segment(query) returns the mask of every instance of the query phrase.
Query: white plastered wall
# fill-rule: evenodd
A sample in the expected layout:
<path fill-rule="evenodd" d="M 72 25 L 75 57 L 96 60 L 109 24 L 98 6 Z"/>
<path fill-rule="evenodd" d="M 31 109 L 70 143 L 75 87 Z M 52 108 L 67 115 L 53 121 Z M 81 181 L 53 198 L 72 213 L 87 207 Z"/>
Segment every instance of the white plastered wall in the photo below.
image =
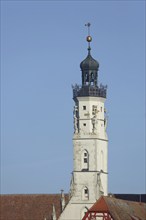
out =
<path fill-rule="evenodd" d="M 100 97 L 78 97 L 78 103 L 77 110 L 78 108 L 79 132 L 74 133 L 73 140 L 73 149 L 74 153 L 73 158 L 74 162 L 73 175 L 71 198 L 68 204 L 60 216 L 59 220 L 81 220 L 83 216 L 84 212 L 86 208 L 90 208 L 101 195 L 102 191 L 105 196 L 108 193 L 107 188 L 108 181 L 107 174 L 108 170 L 107 167 L 108 151 L 107 149 L 108 145 L 108 141 L 105 126 L 105 120 L 104 105 L 105 99 Z M 82 171 L 83 158 L 82 154 L 85 149 L 89 155 L 89 167 L 87 171 Z M 89 195 L 88 200 L 83 198 L 83 190 L 86 186 L 89 191 Z M 96 114 L 93 114 L 93 106 L 96 106 L 97 108 Z M 92 120 L 93 116 L 95 119 L 95 126 L 93 130 L 93 125 Z"/>

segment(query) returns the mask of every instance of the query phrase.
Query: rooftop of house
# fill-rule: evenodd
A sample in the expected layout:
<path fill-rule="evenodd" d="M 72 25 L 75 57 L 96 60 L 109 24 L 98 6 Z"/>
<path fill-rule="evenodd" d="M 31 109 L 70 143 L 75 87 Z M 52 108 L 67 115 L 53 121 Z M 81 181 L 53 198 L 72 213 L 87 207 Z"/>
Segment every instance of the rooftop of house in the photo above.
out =
<path fill-rule="evenodd" d="M 0 197 L 0 220 L 52 220 L 53 206 L 54 204 L 56 216 L 57 220 L 60 215 L 62 210 L 61 207 L 61 194 L 12 194 L 8 195 L 2 194 Z M 146 211 L 146 204 L 144 205 L 138 205 L 143 203 L 139 203 L 141 202 L 146 202 L 146 195 L 144 194 L 110 194 L 109 197 L 105 197 L 105 201 L 109 207 L 115 207 L 112 209 L 113 213 L 115 209 L 117 211 L 120 209 L 117 207 L 122 207 L 126 206 L 129 207 L 129 211 L 133 206 L 136 209 L 144 206 Z M 67 204 L 69 200 L 69 196 L 68 194 L 64 194 L 65 202 Z M 130 203 L 130 201 L 124 201 L 127 200 L 138 201 L 135 203 Z M 135 205 L 130 205 L 128 204 L 133 204 Z M 121 199 L 116 199 L 116 198 L 120 198 Z M 115 205 L 117 202 L 117 206 Z M 128 220 L 127 217 L 126 220 Z"/>
<path fill-rule="evenodd" d="M 121 220 L 146 220 L 146 205 L 145 203 L 129 201 L 119 199 L 109 196 L 102 196 L 88 211 L 84 217 L 83 220 L 89 220 L 93 218 L 93 216 L 96 220 L 96 217 L 109 215 L 108 218 L 108 219 Z"/>
<path fill-rule="evenodd" d="M 14 195 L 12 194 L 10 195 L 1 195 L 0 198 L 0 220 L 47 220 L 51 220 L 52 219 L 53 205 L 54 203 L 57 220 L 61 213 L 61 195 L 59 194 L 18 194 Z M 65 199 L 66 203 L 67 203 L 69 199 L 67 194 L 65 194 Z"/>

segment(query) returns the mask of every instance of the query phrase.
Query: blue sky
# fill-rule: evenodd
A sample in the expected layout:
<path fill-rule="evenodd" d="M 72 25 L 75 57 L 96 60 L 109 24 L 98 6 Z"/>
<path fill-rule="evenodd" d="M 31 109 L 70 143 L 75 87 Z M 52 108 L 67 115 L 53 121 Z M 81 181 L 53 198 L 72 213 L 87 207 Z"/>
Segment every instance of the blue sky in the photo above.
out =
<path fill-rule="evenodd" d="M 81 73 L 79 64 L 87 56 L 87 45 L 86 41 L 87 31 L 85 25 L 90 20 L 92 37 L 91 52 L 93 57 L 100 62 L 99 77 L 100 82 L 108 85 L 108 93 L 106 105 L 109 116 L 108 128 L 109 146 L 109 192 L 116 193 L 145 193 L 145 187 L 145 65 L 145 1 L 140 1 L 1 1 L 1 125 L 1 193 L 60 193 L 61 188 L 68 192 L 73 164 L 73 148 L 72 144 L 73 126 L 73 115 L 72 84 L 81 83 Z"/>

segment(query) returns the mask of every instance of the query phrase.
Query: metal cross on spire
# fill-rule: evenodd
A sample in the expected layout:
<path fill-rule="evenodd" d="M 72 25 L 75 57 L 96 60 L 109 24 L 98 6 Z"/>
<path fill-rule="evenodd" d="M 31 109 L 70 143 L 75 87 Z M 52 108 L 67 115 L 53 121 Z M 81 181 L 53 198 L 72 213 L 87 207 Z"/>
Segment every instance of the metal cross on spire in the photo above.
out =
<path fill-rule="evenodd" d="M 88 27 L 88 36 L 90 36 L 90 28 L 91 24 L 89 22 L 86 24 L 84 25 Z"/>
<path fill-rule="evenodd" d="M 88 54 L 90 54 L 91 47 L 90 46 L 90 42 L 92 41 L 92 37 L 90 35 L 90 28 L 91 24 L 89 22 L 86 24 L 84 25 L 88 27 L 88 35 L 86 39 L 88 43 Z"/>

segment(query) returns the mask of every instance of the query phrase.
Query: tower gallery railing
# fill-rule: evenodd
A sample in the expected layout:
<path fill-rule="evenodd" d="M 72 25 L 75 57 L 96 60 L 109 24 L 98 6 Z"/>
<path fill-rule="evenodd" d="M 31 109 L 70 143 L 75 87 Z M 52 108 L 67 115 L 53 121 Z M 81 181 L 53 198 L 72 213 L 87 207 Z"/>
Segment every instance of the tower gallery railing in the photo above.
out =
<path fill-rule="evenodd" d="M 101 83 L 100 86 L 93 86 L 91 85 L 81 86 L 77 84 L 76 83 L 73 87 L 72 85 L 73 93 L 73 98 L 79 97 L 86 96 L 101 97 L 106 98 L 107 85 L 105 86 L 104 87 Z"/>

